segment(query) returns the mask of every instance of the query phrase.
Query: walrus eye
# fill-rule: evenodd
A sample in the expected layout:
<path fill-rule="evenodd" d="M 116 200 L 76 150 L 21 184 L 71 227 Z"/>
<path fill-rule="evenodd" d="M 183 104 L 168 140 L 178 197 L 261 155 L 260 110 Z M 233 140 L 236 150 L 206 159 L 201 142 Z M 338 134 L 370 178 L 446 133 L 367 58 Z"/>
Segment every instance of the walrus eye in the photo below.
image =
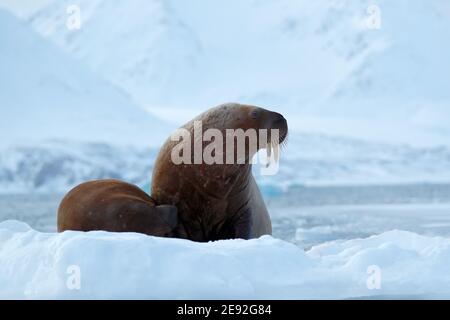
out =
<path fill-rule="evenodd" d="M 250 115 L 252 119 L 257 119 L 259 116 L 259 112 L 257 110 L 253 110 Z"/>

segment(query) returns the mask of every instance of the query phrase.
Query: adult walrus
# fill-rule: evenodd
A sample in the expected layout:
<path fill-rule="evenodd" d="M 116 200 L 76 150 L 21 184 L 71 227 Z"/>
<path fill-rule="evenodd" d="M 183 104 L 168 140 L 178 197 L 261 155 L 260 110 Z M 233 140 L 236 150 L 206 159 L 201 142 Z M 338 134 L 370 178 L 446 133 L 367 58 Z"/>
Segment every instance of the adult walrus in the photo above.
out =
<path fill-rule="evenodd" d="M 247 155 L 242 163 L 226 164 L 226 156 L 232 153 L 237 157 L 236 150 L 228 150 L 218 156 L 223 158 L 222 164 L 218 163 L 209 164 L 202 162 L 196 161 L 194 152 L 186 158 L 192 160 L 177 165 L 173 160 L 173 154 L 180 142 L 169 138 L 161 149 L 154 167 L 152 182 L 152 197 L 159 203 L 165 203 L 177 206 L 179 223 L 175 232 L 175 236 L 196 241 L 206 241 L 236 238 L 248 239 L 271 233 L 272 229 L 269 215 L 258 187 L 252 174 L 251 160 L 256 150 L 251 151 L 247 139 L 246 144 Z M 288 132 L 287 122 L 281 114 L 263 109 L 255 106 L 236 104 L 224 104 L 207 111 L 183 126 L 181 131 L 188 132 L 191 136 L 195 136 L 196 125 L 201 121 L 202 133 L 210 129 L 217 129 L 226 137 L 228 129 L 257 130 L 264 129 L 269 130 L 267 138 L 262 141 L 258 134 L 258 149 L 271 148 L 271 144 L 280 144 L 286 139 Z M 274 141 L 270 129 L 279 129 L 278 141 Z M 211 142 L 201 141 L 201 145 L 204 149 Z M 191 151 L 195 148 L 195 141 L 191 142 Z M 184 150 L 179 154 L 185 155 Z"/>
<path fill-rule="evenodd" d="M 68 230 L 85 231 L 92 231 L 99 230 L 115 232 L 135 232 L 164 237 L 174 237 L 173 231 L 177 224 L 177 210 L 175 206 L 167 205 L 157 205 L 153 199 L 138 187 L 118 180 L 109 179 L 107 180 L 96 180 L 83 183 L 71 190 L 63 199 L 58 209 L 57 222 L 58 233 Z"/>

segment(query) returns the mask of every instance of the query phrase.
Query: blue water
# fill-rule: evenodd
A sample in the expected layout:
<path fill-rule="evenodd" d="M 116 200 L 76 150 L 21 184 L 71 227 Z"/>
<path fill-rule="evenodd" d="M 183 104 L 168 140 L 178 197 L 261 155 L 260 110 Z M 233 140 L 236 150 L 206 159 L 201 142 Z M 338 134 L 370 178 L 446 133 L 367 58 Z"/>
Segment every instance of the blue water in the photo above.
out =
<path fill-rule="evenodd" d="M 294 243 L 304 248 L 327 241 L 365 237 L 394 229 L 406 230 L 422 234 L 450 237 L 450 185 L 406 185 L 404 186 L 294 187 L 285 193 L 275 188 L 262 188 L 272 220 L 274 236 Z M 45 232 L 54 232 L 56 228 L 56 215 L 58 204 L 64 195 L 58 194 L 32 194 L 30 195 L 0 195 L 0 220 L 13 219 L 24 221 L 36 229 Z"/>

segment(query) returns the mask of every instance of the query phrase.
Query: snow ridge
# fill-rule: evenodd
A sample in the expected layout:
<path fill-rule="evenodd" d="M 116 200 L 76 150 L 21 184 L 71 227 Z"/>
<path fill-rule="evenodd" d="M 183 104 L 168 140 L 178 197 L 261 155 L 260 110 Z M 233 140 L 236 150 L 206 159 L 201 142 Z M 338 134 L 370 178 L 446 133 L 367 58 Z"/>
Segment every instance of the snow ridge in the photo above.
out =
<path fill-rule="evenodd" d="M 134 233 L 80 232 L 40 233 L 17 221 L 0 222 L 0 297 L 24 299 L 334 299 L 357 298 L 450 298 L 450 279 L 448 275 L 448 265 L 450 257 L 450 240 L 442 238 L 431 238 L 404 231 L 391 231 L 364 239 L 330 242 L 314 247 L 306 252 L 293 244 L 267 236 L 252 240 L 230 240 L 205 243 L 197 243 L 185 240 L 157 238 Z M 67 285 L 74 269 L 79 273 L 79 290 Z M 379 281 L 373 281 L 373 277 L 379 277 Z"/>

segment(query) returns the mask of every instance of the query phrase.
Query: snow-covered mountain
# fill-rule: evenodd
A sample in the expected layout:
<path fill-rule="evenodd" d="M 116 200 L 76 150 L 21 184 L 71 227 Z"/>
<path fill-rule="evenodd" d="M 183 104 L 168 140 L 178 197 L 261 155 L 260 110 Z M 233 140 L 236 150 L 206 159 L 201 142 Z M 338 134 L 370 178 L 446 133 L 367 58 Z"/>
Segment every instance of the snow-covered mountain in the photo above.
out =
<path fill-rule="evenodd" d="M 31 193 L 35 192 L 64 193 L 78 184 L 90 180 L 112 178 L 124 180 L 148 189 L 150 182 L 152 169 L 158 150 L 157 148 L 145 148 L 120 146 L 97 143 L 68 143 L 64 141 L 49 141 L 36 145 L 24 145 L 7 148 L 0 153 L 0 193 Z"/>
<path fill-rule="evenodd" d="M 450 149 L 445 147 L 429 148 L 396 147 L 386 144 L 369 143 L 365 141 L 314 134 L 293 135 L 286 149 L 282 153 L 279 171 L 275 176 L 261 176 L 258 165 L 255 165 L 254 171 L 263 193 L 267 196 L 279 195 L 293 187 L 304 185 L 344 185 L 419 183 L 437 183 L 450 181 Z M 18 146 L 9 148 L 0 153 L 0 193 L 46 192 L 55 193 L 64 193 L 72 187 L 84 181 L 103 178 L 117 178 L 137 184 L 147 190 L 150 184 L 152 168 L 158 152 L 158 148 L 118 147 L 100 143 L 70 143 L 59 141 L 53 141 L 43 144 Z"/>
<path fill-rule="evenodd" d="M 178 16 L 170 2 L 157 0 L 143 1 L 123 1 L 83 0 L 76 3 L 81 10 L 81 30 L 69 30 L 66 26 L 67 17 L 66 8 L 74 3 L 70 1 L 53 1 L 28 17 L 29 23 L 42 35 L 50 39 L 67 52 L 80 59 L 91 68 L 125 90 L 141 105 L 153 111 L 165 111 L 176 106 L 178 109 L 189 108 L 195 105 L 187 98 L 201 94 L 197 88 L 207 88 L 208 79 L 201 81 L 201 75 L 209 71 L 202 61 L 202 49 L 194 34 Z"/>
<path fill-rule="evenodd" d="M 117 177 L 142 185 L 148 184 L 156 150 L 146 146 L 160 144 L 176 125 L 166 125 L 157 116 L 179 123 L 211 106 L 227 101 L 237 101 L 261 105 L 285 113 L 292 131 L 278 176 L 257 177 L 267 192 L 305 183 L 310 184 L 429 182 L 448 182 L 450 162 L 449 140 L 450 69 L 450 44 L 447 40 L 450 28 L 450 5 L 444 0 L 422 1 L 375 1 L 381 11 L 381 30 L 368 29 L 366 24 L 369 1 L 246 0 L 218 1 L 137 0 L 131 1 L 81 0 L 76 3 L 81 9 L 81 30 L 69 30 L 66 26 L 68 0 L 48 0 L 22 1 L 0 0 L 0 7 L 7 8 L 23 21 L 0 10 L 0 134 L 0 191 L 64 191 L 81 181 L 97 178 Z M 139 108 L 152 111 L 156 118 Z M 309 132 L 328 132 L 324 135 Z"/>
<path fill-rule="evenodd" d="M 83 64 L 60 50 L 54 45 L 35 33 L 29 26 L 5 11 L 0 10 L 0 137 L 0 147 L 14 146 L 18 143 L 37 144 L 48 139 L 58 139 L 63 141 L 86 142 L 100 142 L 113 144 L 146 146 L 160 144 L 171 129 L 165 123 L 138 107 L 124 91 L 98 76 Z"/>
<path fill-rule="evenodd" d="M 425 147 L 421 148 L 404 145 L 395 145 L 379 143 L 372 143 L 362 140 L 319 134 L 297 134 L 289 137 L 287 148 L 281 152 L 281 161 L 279 167 L 279 171 L 276 176 L 259 176 L 258 179 L 263 188 L 269 192 L 279 192 L 296 185 L 347 185 L 388 184 L 441 183 L 450 181 L 450 148 L 442 146 L 438 147 Z M 260 171 L 255 170 L 256 175 Z"/>
<path fill-rule="evenodd" d="M 141 105 L 167 119 L 180 123 L 208 107 L 227 101 L 240 101 L 262 105 L 285 112 L 292 127 L 377 140 L 415 144 L 449 144 L 450 129 L 446 120 L 450 115 L 450 82 L 446 80 L 450 70 L 450 42 L 444 40 L 450 37 L 450 5 L 444 0 L 311 1 L 307 0 L 246 0 L 218 1 L 138 0 L 132 1 L 78 0 L 83 25 L 79 31 L 68 30 L 65 26 L 68 15 L 65 8 L 73 1 L 38 0 L 31 3 L 3 0 L 5 6 L 28 21 L 34 29 L 126 91 Z M 367 28 L 368 6 L 374 4 L 380 9 L 381 29 Z"/>

